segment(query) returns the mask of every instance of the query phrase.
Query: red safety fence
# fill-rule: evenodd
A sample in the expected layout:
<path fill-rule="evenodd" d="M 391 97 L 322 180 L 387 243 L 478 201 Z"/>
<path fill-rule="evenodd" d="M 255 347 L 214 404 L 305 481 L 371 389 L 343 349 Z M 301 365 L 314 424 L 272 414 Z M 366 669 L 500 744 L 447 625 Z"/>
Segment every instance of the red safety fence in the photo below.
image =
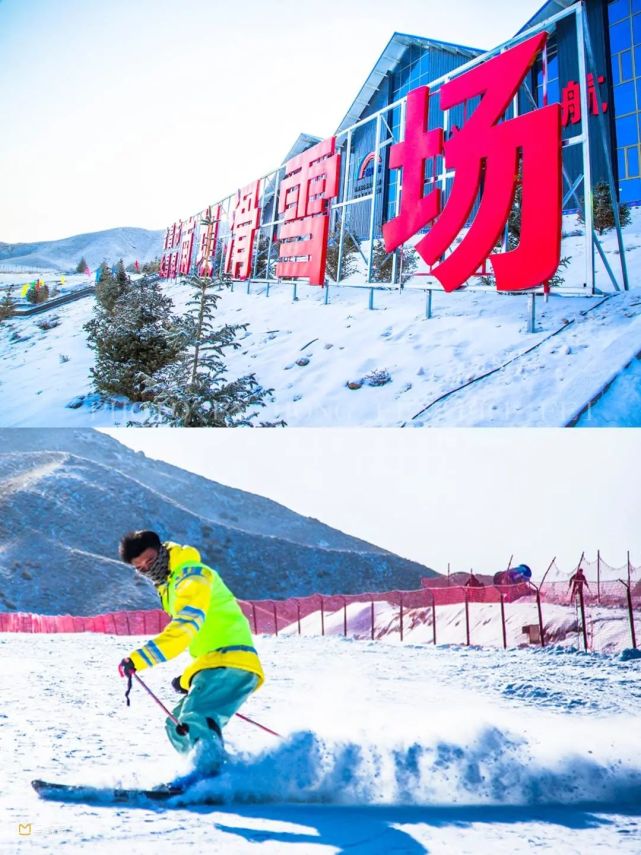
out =
<path fill-rule="evenodd" d="M 584 649 L 589 647 L 587 609 L 594 607 L 626 608 L 632 646 L 636 647 L 635 611 L 641 610 L 641 571 L 628 563 L 623 567 L 610 567 L 598 557 L 596 562 L 587 562 L 583 555 L 574 571 L 563 573 L 552 560 L 539 587 L 525 581 L 511 584 L 492 584 L 489 577 L 478 574 L 455 574 L 450 578 L 423 579 L 420 590 L 378 592 L 338 595 L 315 595 L 277 600 L 248 600 L 239 602 L 255 634 L 277 634 L 283 631 L 305 634 L 351 634 L 374 639 L 397 633 L 402 642 L 408 632 L 424 625 L 429 631 L 429 642 L 438 643 L 440 637 L 452 638 L 452 625 L 460 628 L 456 639 L 457 643 L 498 643 L 508 647 L 508 634 L 514 639 L 514 623 L 518 618 L 530 643 L 545 645 L 551 638 L 544 621 L 543 605 L 576 607 L 577 634 L 582 636 Z M 36 615 L 10 612 L 0 613 L 0 632 L 54 633 L 59 632 L 94 632 L 118 635 L 157 635 L 168 624 L 169 618 L 162 610 L 117 612 L 89 617 Z M 496 605 L 475 624 L 473 611 L 483 604 Z M 583 579 L 576 583 L 578 569 L 583 572 Z M 449 606 L 464 606 L 461 610 L 442 608 Z"/>
<path fill-rule="evenodd" d="M 118 635 L 155 635 L 161 632 L 170 621 L 169 616 L 161 610 L 116 612 L 93 616 L 78 616 L 64 615 L 52 616 L 15 612 L 0 613 L 0 632 L 53 633 L 68 633 L 91 632 Z"/>

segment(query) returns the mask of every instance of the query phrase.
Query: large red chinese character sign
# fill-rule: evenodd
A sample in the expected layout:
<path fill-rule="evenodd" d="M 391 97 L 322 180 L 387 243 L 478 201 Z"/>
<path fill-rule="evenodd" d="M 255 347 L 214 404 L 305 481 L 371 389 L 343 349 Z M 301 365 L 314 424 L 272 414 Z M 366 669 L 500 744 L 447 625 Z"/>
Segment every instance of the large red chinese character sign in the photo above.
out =
<path fill-rule="evenodd" d="M 335 137 L 321 142 L 288 161 L 285 166 L 285 176 L 280 185 L 279 214 L 284 214 L 284 221 L 279 230 L 280 247 L 276 273 L 278 277 L 308 278 L 311 285 L 320 285 L 324 284 L 328 233 L 328 201 L 336 196 L 338 192 L 340 165 L 340 154 L 335 153 Z"/>
<path fill-rule="evenodd" d="M 178 263 L 178 252 L 177 247 L 180 245 L 182 233 L 182 222 L 177 222 L 167 228 L 163 247 L 164 251 L 161 260 L 159 272 L 160 276 L 164 278 L 175 277 L 177 273 Z"/>
<path fill-rule="evenodd" d="M 188 275 L 190 271 L 191 265 L 197 219 L 193 217 L 185 223 L 182 235 L 178 273 L 182 275 Z"/>
<path fill-rule="evenodd" d="M 232 213 L 230 225 L 231 231 L 229 243 L 227 248 L 226 271 L 234 279 L 246 279 L 250 277 L 254 236 L 259 226 L 260 214 L 260 209 L 258 201 L 259 189 L 259 181 L 257 180 L 248 185 L 238 192 L 235 207 Z"/>
<path fill-rule="evenodd" d="M 400 214 L 382 227 L 387 252 L 391 252 L 433 220 L 434 225 L 415 247 L 447 292 L 461 287 L 489 256 L 499 290 L 521 290 L 539 285 L 553 276 L 560 261 L 561 229 L 561 145 L 560 104 L 554 104 L 512 119 L 500 121 L 548 36 L 543 32 L 443 85 L 440 91 L 441 108 L 446 110 L 480 96 L 480 102 L 462 129 L 445 142 L 441 130 L 428 131 L 429 88 L 422 86 L 408 94 L 405 139 L 391 148 L 390 167 L 404 169 Z M 521 226 L 519 246 L 509 252 L 491 254 L 508 220 L 514 196 L 520 159 L 522 167 Z M 443 154 L 446 168 L 455 172 L 452 190 L 442 212 L 440 190 L 425 194 L 425 160 Z M 464 239 L 444 260 L 440 260 L 468 221 L 483 182 L 483 191 L 477 213 Z"/>

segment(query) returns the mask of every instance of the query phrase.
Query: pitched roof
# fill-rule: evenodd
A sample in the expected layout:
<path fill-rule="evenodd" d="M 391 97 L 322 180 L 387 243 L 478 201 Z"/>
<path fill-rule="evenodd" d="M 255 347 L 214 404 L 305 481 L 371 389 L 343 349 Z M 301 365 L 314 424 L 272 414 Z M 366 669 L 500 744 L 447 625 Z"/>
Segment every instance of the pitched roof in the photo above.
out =
<path fill-rule="evenodd" d="M 415 45 L 427 49 L 431 48 L 459 55 L 467 61 L 485 52 L 485 49 L 474 48 L 408 34 L 396 33 L 392 36 L 336 131 L 338 133 L 357 122 L 386 75 L 394 69 L 409 46 Z"/>

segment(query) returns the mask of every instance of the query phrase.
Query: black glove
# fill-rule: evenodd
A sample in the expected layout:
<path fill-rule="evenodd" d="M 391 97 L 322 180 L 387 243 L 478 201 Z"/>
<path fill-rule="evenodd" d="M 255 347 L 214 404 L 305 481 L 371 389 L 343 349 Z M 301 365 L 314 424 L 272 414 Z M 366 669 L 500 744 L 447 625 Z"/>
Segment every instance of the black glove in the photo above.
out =
<path fill-rule="evenodd" d="M 181 694 L 188 694 L 188 690 L 183 688 L 180 683 L 180 676 L 176 676 L 171 682 L 171 684 L 175 691 Z"/>
<path fill-rule="evenodd" d="M 118 670 L 121 677 L 130 677 L 136 672 L 136 668 L 134 664 L 130 658 L 125 658 L 119 663 Z"/>

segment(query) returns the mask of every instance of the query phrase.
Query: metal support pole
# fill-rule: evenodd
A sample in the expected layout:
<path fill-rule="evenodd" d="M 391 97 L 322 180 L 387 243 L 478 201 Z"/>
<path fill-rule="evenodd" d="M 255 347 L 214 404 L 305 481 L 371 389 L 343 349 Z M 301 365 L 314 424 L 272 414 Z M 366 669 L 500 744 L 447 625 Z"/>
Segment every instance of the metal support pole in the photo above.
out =
<path fill-rule="evenodd" d="M 425 315 L 426 319 L 432 319 L 432 289 L 428 289 L 426 295 L 426 308 Z"/>
<path fill-rule="evenodd" d="M 507 648 L 506 625 L 505 614 L 504 595 L 500 592 L 500 602 L 501 614 L 502 630 L 503 648 L 506 649 Z"/>
<path fill-rule="evenodd" d="M 294 281 L 293 286 L 292 301 L 298 301 L 297 290 L 297 283 L 295 282 Z"/>
<path fill-rule="evenodd" d="M 597 115 L 597 120 L 604 156 L 604 162 L 606 167 L 612 207 L 616 228 L 620 263 L 624 290 L 629 290 L 629 281 L 620 219 L 618 199 L 615 186 L 612 162 L 612 156 L 608 156 L 608 147 L 607 143 L 605 119 L 599 108 Z M 586 3 L 583 2 L 577 6 L 577 22 L 581 20 L 581 39 L 580 44 L 584 44 L 583 64 L 587 67 L 586 54 L 596 87 L 598 87 L 598 75 L 596 69 L 587 13 Z M 586 105 L 582 104 L 582 110 L 587 106 L 587 90 L 585 98 Z M 585 73 L 582 82 L 586 88 Z M 588 115 L 586 111 L 586 128 L 588 125 Z"/>
<path fill-rule="evenodd" d="M 325 294 L 324 301 L 325 305 L 329 305 L 329 284 L 327 284 L 323 287 L 325 287 Z"/>
<path fill-rule="evenodd" d="M 637 649 L 636 634 L 635 630 L 634 617 L 633 604 L 630 585 L 622 580 L 618 580 L 624 585 L 626 589 L 627 601 L 632 645 L 633 649 Z"/>
<path fill-rule="evenodd" d="M 298 632 L 299 637 L 301 634 L 301 617 L 300 606 L 300 602 L 297 601 L 297 612 Z"/>
<path fill-rule="evenodd" d="M 400 637 L 401 643 L 404 639 L 403 624 L 403 599 L 401 594 L 400 601 L 399 621 L 400 625 Z"/>
<path fill-rule="evenodd" d="M 324 607 L 324 602 L 322 596 L 320 599 L 321 610 L 320 608 L 321 618 L 321 633 L 323 637 L 325 634 Z"/>
<path fill-rule="evenodd" d="M 537 588 L 537 595 L 536 593 L 537 603 L 537 607 L 539 624 L 540 636 L 540 641 L 541 647 L 545 647 L 545 641 L 543 621 L 541 602 L 540 592 Z"/>
<path fill-rule="evenodd" d="M 532 333 L 536 332 L 535 293 L 531 292 L 528 299 L 529 303 L 528 310 L 528 323 L 527 332 Z"/>
<path fill-rule="evenodd" d="M 252 611 L 254 626 L 254 633 L 258 635 L 257 619 L 256 608 L 255 603 L 252 603 Z"/>
<path fill-rule="evenodd" d="M 372 599 L 371 604 L 371 640 L 374 640 L 375 622 L 375 618 L 374 614 L 375 610 L 374 602 Z"/>
<path fill-rule="evenodd" d="M 432 609 L 433 631 L 433 643 L 435 646 L 437 642 L 436 625 L 436 615 L 435 600 L 432 596 Z"/>
<path fill-rule="evenodd" d="M 269 297 L 270 289 L 270 285 L 269 280 L 266 284 L 266 297 Z"/>
<path fill-rule="evenodd" d="M 277 607 L 276 603 L 273 603 L 274 624 L 275 632 L 276 637 L 278 634 L 278 626 L 277 611 Z"/>
<path fill-rule="evenodd" d="M 584 179 L 584 190 L 585 208 L 584 212 L 585 234 L 586 267 L 585 272 L 586 282 L 593 294 L 595 285 L 594 269 L 593 224 L 592 183 L 591 172 L 589 128 L 588 124 L 590 115 L 587 88 L 587 71 L 584 20 L 581 10 L 582 4 L 577 4 L 575 18 L 577 39 L 581 112 L 581 129 L 583 140 L 582 144 Z"/>
<path fill-rule="evenodd" d="M 369 292 L 368 310 L 373 310 L 374 308 L 374 289 L 370 287 Z"/>
<path fill-rule="evenodd" d="M 344 637 L 347 637 L 347 602 L 348 601 L 344 600 Z"/>
<path fill-rule="evenodd" d="M 251 279 L 249 279 L 247 280 L 246 293 L 249 294 L 250 294 L 251 290 Z"/>
<path fill-rule="evenodd" d="M 470 631 L 469 608 L 468 594 L 466 590 L 465 595 L 465 611 L 466 633 L 466 645 L 470 647 Z"/>
<path fill-rule="evenodd" d="M 378 168 L 378 162 L 380 154 L 381 126 L 381 116 L 379 112 L 376 118 L 376 125 L 375 140 L 372 182 L 372 193 L 369 228 L 369 254 L 367 270 L 367 281 L 372 282 L 372 275 L 374 244 L 374 234 L 376 207 Z"/>
<path fill-rule="evenodd" d="M 582 626 L 582 633 L 584 646 L 584 650 L 588 651 L 587 633 L 585 613 L 584 597 L 583 590 L 583 586 L 581 583 L 578 587 L 580 609 Z"/>
<path fill-rule="evenodd" d="M 597 550 L 597 602 L 601 603 L 600 602 L 600 552 L 601 551 Z"/>
<path fill-rule="evenodd" d="M 349 192 L 349 186 L 351 151 L 352 130 L 348 130 L 346 145 L 347 154 L 343 174 L 343 196 L 341 200 L 344 203 Z M 344 234 L 345 219 L 347 212 L 347 207 L 342 207 L 340 213 L 339 247 L 338 254 L 336 276 L 336 283 L 340 282 L 341 278 Z"/>

